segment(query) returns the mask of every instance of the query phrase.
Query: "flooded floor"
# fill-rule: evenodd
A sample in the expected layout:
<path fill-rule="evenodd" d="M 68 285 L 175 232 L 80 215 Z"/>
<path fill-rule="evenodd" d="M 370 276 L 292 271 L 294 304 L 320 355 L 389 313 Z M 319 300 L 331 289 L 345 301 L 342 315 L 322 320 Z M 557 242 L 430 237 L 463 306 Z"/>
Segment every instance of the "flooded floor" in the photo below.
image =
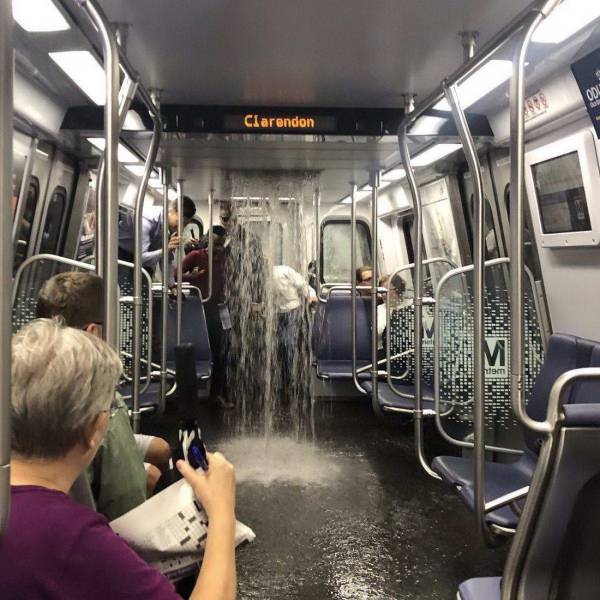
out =
<path fill-rule="evenodd" d="M 315 413 L 313 433 L 309 442 L 274 436 L 271 440 L 230 435 L 226 423 L 230 419 L 217 409 L 205 408 L 202 418 L 203 436 L 210 450 L 220 450 L 235 464 L 238 483 L 237 517 L 255 530 L 257 538 L 254 543 L 238 550 L 239 600 L 401 600 L 405 599 L 448 600 L 455 598 L 458 584 L 469 577 L 501 574 L 505 550 L 487 550 L 477 537 L 472 516 L 449 488 L 425 475 L 416 462 L 413 450 L 412 423 L 393 418 L 381 420 L 374 416 L 367 402 L 318 403 Z M 146 432 L 165 435 L 173 443 L 176 438 L 177 417 L 167 416 L 144 421 Z M 430 451 L 447 451 L 438 444 Z M 428 428 L 430 440 L 436 433 Z"/>

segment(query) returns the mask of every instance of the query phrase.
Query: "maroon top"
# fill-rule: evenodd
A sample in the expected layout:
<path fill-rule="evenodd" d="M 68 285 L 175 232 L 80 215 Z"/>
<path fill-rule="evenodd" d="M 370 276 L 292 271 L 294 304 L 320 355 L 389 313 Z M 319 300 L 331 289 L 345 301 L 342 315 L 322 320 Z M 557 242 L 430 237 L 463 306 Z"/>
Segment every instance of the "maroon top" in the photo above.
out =
<path fill-rule="evenodd" d="M 189 252 L 184 258 L 182 262 L 182 268 L 183 274 L 182 281 L 190 283 L 195 286 L 200 288 L 203 298 L 206 298 L 208 294 L 208 277 L 209 273 L 208 266 L 208 249 L 200 249 Z M 223 252 L 213 251 L 213 267 L 212 280 L 213 282 L 212 301 L 223 302 L 223 276 L 224 256 Z"/>
<path fill-rule="evenodd" d="M 11 511 L 7 530 L 0 540 L 0 595 L 5 599 L 37 600 L 181 600 L 171 583 L 160 573 L 146 564 L 126 543 L 113 532 L 104 517 L 77 503 L 64 493 L 37 486 L 11 486 Z"/>

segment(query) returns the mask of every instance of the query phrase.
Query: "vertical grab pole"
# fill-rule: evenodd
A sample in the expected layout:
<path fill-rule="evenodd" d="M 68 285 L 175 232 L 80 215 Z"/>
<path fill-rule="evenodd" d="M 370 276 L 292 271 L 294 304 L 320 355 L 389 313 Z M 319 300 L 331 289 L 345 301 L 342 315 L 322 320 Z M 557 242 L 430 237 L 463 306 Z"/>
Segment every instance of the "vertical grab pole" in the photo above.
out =
<path fill-rule="evenodd" d="M 484 246 L 484 201 L 483 180 L 477 150 L 461 105 L 456 84 L 449 86 L 444 82 L 444 92 L 451 109 L 460 137 L 473 181 L 474 196 L 473 211 L 474 230 L 473 235 L 474 254 L 473 267 L 474 294 L 474 450 L 475 514 L 480 535 L 485 543 L 490 546 L 497 545 L 498 539 L 489 528 L 486 522 L 485 501 L 485 376 L 484 353 L 485 334 L 484 325 L 484 293 L 485 289 L 484 274 L 485 263 Z"/>
<path fill-rule="evenodd" d="M 366 396 L 368 392 L 362 387 L 358 380 L 357 373 L 357 351 L 356 328 L 356 294 L 357 290 L 356 279 L 356 195 L 357 187 L 355 183 L 352 183 L 351 198 L 351 271 L 350 275 L 351 287 L 351 326 L 352 348 L 352 376 L 354 384 L 357 390 Z"/>
<path fill-rule="evenodd" d="M 523 381 L 524 325 L 523 295 L 524 289 L 524 160 L 525 126 L 523 106 L 525 99 L 525 66 L 527 51 L 533 34 L 541 22 L 556 6 L 561 0 L 546 0 L 540 7 L 533 10 L 529 23 L 525 27 L 517 41 L 513 63 L 513 71 L 510 90 L 510 151 L 511 171 L 510 194 L 510 299 L 512 320 L 511 333 L 511 394 L 513 410 L 518 420 L 527 428 L 540 431 L 538 422 L 530 418 L 525 409 L 525 393 Z"/>
<path fill-rule="evenodd" d="M 316 189 L 315 196 L 314 209 L 315 231 L 315 289 L 317 300 L 320 296 L 320 228 L 319 224 L 321 195 L 319 187 Z"/>
<path fill-rule="evenodd" d="M 135 207 L 134 257 L 133 306 L 133 356 L 132 423 L 134 432 L 139 434 L 141 421 L 140 402 L 140 383 L 142 339 L 142 307 L 143 303 L 142 278 L 142 233 L 144 204 L 149 176 L 157 156 L 162 130 L 162 122 L 157 112 L 152 115 L 153 121 L 153 135 L 144 166 L 144 170 L 137 193 Z M 149 293 L 153 293 L 150 288 Z"/>
<path fill-rule="evenodd" d="M 168 218 L 169 201 L 168 196 L 170 177 L 168 170 L 163 166 L 161 172 L 163 187 L 163 238 L 162 242 L 163 249 L 161 270 L 162 274 L 161 297 L 161 362 L 160 385 L 160 394 L 159 413 L 163 413 L 166 406 L 167 384 L 167 350 L 169 295 L 168 283 L 169 257 L 169 252 L 168 245 L 169 241 Z"/>
<path fill-rule="evenodd" d="M 12 224 L 11 206 L 8 200 L 12 194 L 12 151 L 13 129 L 13 54 L 12 33 L 13 29 L 12 6 L 10 0 L 0 0 L 0 130 L 3 142 L 0 146 L 0 191 L 3 201 L 0 205 L 0 282 L 2 286 L 2 293 L 0 297 L 0 458 L 0 539 L 7 526 L 10 509 L 10 446 L 11 431 L 10 427 L 11 385 L 11 325 L 12 271 L 13 253 L 11 232 Z"/>
<path fill-rule="evenodd" d="M 176 286 L 176 292 L 177 296 L 176 305 L 177 309 L 176 330 L 176 341 L 177 345 L 181 345 L 182 299 L 182 264 L 184 251 L 183 238 L 183 210 L 184 180 L 178 178 L 177 185 L 177 211 L 178 215 L 177 226 L 177 231 L 179 239 L 177 254 L 177 260 L 176 271 L 178 275 Z"/>
<path fill-rule="evenodd" d="M 415 397 L 414 423 L 415 431 L 415 448 L 418 460 L 425 472 L 433 478 L 442 479 L 439 475 L 432 470 L 427 462 L 424 451 L 423 427 L 422 390 L 422 312 L 423 290 L 423 237 L 422 214 L 422 202 L 411 161 L 407 140 L 407 132 L 406 125 L 402 125 L 399 134 L 399 149 L 411 192 L 413 204 L 416 239 L 414 270 L 414 338 L 413 345 L 414 349 Z"/>
<path fill-rule="evenodd" d="M 372 192 L 371 199 L 372 261 L 371 303 L 371 400 L 373 409 L 376 414 L 380 415 L 381 411 L 378 400 L 378 319 L 377 303 L 378 299 L 378 208 L 378 190 L 380 182 L 380 175 L 378 171 L 373 171 L 370 176 L 370 183 Z"/>
<path fill-rule="evenodd" d="M 119 295 L 118 278 L 118 161 L 117 157 L 119 134 L 119 57 L 117 41 L 110 24 L 105 15 L 94 0 L 77 0 L 78 4 L 84 9 L 100 34 L 103 50 L 106 85 L 106 100 L 104 114 L 104 125 L 106 142 L 104 156 L 105 169 L 103 187 L 106 200 L 101 211 L 101 251 L 96 258 L 101 268 L 97 272 L 103 278 L 104 289 L 103 298 L 104 306 L 103 335 L 107 343 L 117 350 L 118 342 Z"/>
<path fill-rule="evenodd" d="M 208 197 L 208 293 L 206 298 L 201 301 L 204 303 L 211 301 L 213 289 L 213 266 L 214 244 L 212 228 L 213 228 L 213 214 L 214 194 L 214 190 L 210 189 Z"/>

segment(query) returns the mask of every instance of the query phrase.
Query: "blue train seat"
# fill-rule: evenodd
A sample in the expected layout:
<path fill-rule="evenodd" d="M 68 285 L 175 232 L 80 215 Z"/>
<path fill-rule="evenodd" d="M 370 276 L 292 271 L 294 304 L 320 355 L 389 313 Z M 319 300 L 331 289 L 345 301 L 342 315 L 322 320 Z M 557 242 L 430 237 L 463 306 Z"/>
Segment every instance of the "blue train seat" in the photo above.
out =
<path fill-rule="evenodd" d="M 316 359 L 317 376 L 324 379 L 352 379 L 352 334 L 351 330 L 352 308 L 352 298 L 350 290 L 332 290 L 326 303 L 317 346 Z M 371 298 L 356 297 L 356 306 L 357 369 L 371 364 Z M 360 379 L 369 378 L 366 372 Z"/>
<path fill-rule="evenodd" d="M 570 335 L 554 334 L 550 339 L 545 360 L 532 392 L 526 411 L 531 417 L 541 421 L 545 418 L 550 390 L 556 379 L 563 373 L 571 369 L 600 365 L 600 345 L 596 342 Z M 486 501 L 490 501 L 529 485 L 537 463 L 541 439 L 540 434 L 524 432 L 526 446 L 525 453 L 514 463 L 486 463 Z M 432 467 L 446 482 L 459 488 L 459 496 L 470 508 L 474 509 L 474 470 L 472 458 L 441 456 L 434 459 Z M 514 529 L 520 516 L 508 506 L 487 515 L 488 521 L 503 528 Z M 582 384 L 579 388 L 571 390 L 571 398 L 577 393 L 577 398 L 584 399 L 590 395 L 588 384 Z"/>
<path fill-rule="evenodd" d="M 600 381 L 573 385 L 568 400 L 572 403 L 563 405 L 563 418 L 558 424 L 558 431 L 546 441 L 539 454 L 544 458 L 539 460 L 505 568 L 504 577 L 477 578 L 466 581 L 459 588 L 458 600 L 501 600 L 502 591 L 508 592 L 511 598 L 526 598 L 530 600 L 595 598 L 599 595 L 597 574 L 600 567 L 600 556 L 597 550 L 597 537 L 600 530 L 600 515 L 596 509 L 600 500 L 600 402 Z M 600 365 L 600 349 L 596 348 L 592 359 L 595 367 Z M 503 585 L 511 586 L 509 590 L 502 590 Z"/>
<path fill-rule="evenodd" d="M 147 389 L 140 395 L 140 411 L 144 414 L 149 414 L 157 411 L 160 403 L 160 382 L 151 382 Z M 122 395 L 127 397 L 123 399 L 130 411 L 133 409 L 133 404 L 131 396 L 132 392 L 131 384 L 120 386 L 119 390 Z"/>
<path fill-rule="evenodd" d="M 406 398 L 397 395 L 390 387 L 387 382 L 378 382 L 378 400 L 379 406 L 382 412 L 393 413 L 410 413 L 414 411 L 415 405 L 414 400 L 415 388 L 414 384 L 404 384 L 394 382 L 394 386 L 399 391 L 412 397 Z M 422 408 L 428 416 L 432 416 L 435 412 L 433 391 L 430 386 L 424 384 L 422 387 Z M 361 384 L 370 393 L 372 389 L 371 381 L 365 381 Z"/>

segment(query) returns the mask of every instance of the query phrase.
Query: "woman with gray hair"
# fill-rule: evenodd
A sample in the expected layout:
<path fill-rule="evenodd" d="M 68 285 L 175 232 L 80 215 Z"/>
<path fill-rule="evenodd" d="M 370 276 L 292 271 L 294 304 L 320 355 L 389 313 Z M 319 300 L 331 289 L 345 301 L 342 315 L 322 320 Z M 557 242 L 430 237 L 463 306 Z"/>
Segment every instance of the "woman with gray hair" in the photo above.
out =
<path fill-rule="evenodd" d="M 113 533 L 104 517 L 73 501 L 68 495 L 73 482 L 91 462 L 107 429 L 115 396 L 114 391 L 122 369 L 118 355 L 101 340 L 80 330 L 66 327 L 56 320 L 40 319 L 26 326 L 13 338 L 12 379 L 12 409 L 11 512 L 7 530 L 0 541 L 0 588 L 5 598 L 57 600 L 77 599 L 96 600 L 173 600 L 179 598 L 170 582 L 138 557 L 123 540 Z M 232 466 L 219 454 L 209 455 L 209 471 L 199 474 L 181 460 L 178 464 L 179 470 L 194 490 L 210 520 L 204 558 L 198 580 L 190 598 L 194 600 L 232 600 L 236 594 L 234 540 L 235 518 L 235 482 Z"/>

